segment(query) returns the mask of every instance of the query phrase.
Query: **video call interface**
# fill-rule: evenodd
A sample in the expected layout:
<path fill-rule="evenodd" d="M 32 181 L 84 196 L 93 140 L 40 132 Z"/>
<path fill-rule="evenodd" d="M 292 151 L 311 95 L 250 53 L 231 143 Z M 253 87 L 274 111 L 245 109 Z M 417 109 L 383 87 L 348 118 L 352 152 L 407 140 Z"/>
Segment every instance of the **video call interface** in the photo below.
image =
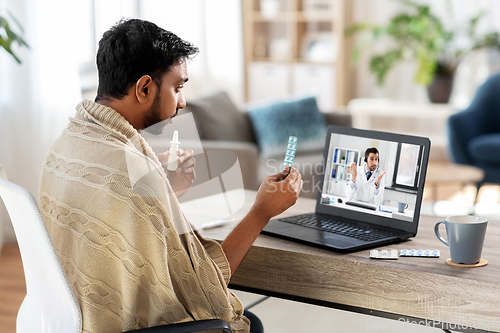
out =
<path fill-rule="evenodd" d="M 424 147 L 419 145 L 338 134 L 333 133 L 330 138 L 328 156 L 325 168 L 323 186 L 321 197 L 321 204 L 349 210 L 412 222 L 417 202 L 417 191 L 420 184 L 420 172 Z M 356 182 L 352 182 L 352 168 L 357 170 Z M 367 150 L 373 154 L 370 158 L 365 161 Z M 383 174 L 377 190 L 376 185 L 378 177 Z M 373 153 L 375 147 L 378 154 Z M 367 174 L 369 170 L 372 174 Z"/>

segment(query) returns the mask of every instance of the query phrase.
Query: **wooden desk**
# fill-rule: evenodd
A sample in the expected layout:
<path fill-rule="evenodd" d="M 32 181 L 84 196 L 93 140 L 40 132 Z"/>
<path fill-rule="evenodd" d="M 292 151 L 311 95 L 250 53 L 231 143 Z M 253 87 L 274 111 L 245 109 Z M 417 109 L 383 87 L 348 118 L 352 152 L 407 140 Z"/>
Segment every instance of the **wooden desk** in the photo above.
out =
<path fill-rule="evenodd" d="M 475 328 L 488 332 L 500 332 L 500 265 L 497 259 L 500 254 L 500 223 L 489 221 L 482 257 L 489 261 L 488 265 L 478 268 L 458 268 L 447 265 L 445 261 L 449 256 L 448 248 L 438 241 L 434 234 L 433 227 L 440 218 L 422 215 L 417 236 L 411 241 L 388 246 L 381 249 L 440 249 L 441 258 L 423 258 L 401 257 L 395 261 L 369 259 L 369 250 L 346 254 L 341 254 L 263 235 L 259 236 L 231 280 L 231 287 L 277 297 L 383 317 L 457 331 L 473 331 L 459 327 L 459 325 Z M 224 204 L 224 197 L 216 196 L 191 201 L 182 204 L 184 212 L 195 225 L 207 221 L 220 204 Z M 282 216 L 314 211 L 315 200 L 300 198 L 296 205 Z M 235 224 L 201 231 L 205 236 L 219 240 L 223 240 Z M 255 192 L 245 191 L 245 205 L 232 216 L 238 220 L 242 218 L 253 203 Z"/>

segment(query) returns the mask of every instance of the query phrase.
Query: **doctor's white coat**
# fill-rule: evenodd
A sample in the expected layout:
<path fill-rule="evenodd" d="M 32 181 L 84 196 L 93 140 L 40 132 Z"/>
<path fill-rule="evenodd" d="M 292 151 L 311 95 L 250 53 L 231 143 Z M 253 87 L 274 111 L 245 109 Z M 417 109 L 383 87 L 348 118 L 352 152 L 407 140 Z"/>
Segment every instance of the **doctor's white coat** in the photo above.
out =
<path fill-rule="evenodd" d="M 383 202 L 385 177 L 385 175 L 381 180 L 378 193 L 379 194 L 375 195 L 375 180 L 384 172 L 378 168 L 374 171 L 369 180 L 366 179 L 365 168 L 364 164 L 360 166 L 356 166 L 357 170 L 356 185 L 354 189 L 351 188 L 351 180 L 347 184 L 347 188 L 346 192 L 348 201 L 357 200 L 372 203 L 379 205 Z"/>

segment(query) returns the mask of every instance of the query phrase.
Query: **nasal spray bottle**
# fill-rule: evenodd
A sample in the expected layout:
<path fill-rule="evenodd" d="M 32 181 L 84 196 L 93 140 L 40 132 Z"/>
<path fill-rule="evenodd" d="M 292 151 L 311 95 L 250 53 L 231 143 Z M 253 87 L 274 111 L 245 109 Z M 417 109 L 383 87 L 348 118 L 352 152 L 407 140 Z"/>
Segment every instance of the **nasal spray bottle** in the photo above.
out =
<path fill-rule="evenodd" d="M 173 135 L 173 139 L 172 139 L 170 148 L 169 153 L 170 153 L 168 158 L 167 165 L 167 169 L 170 171 L 174 171 L 176 170 L 178 166 L 177 157 L 177 152 L 179 148 L 180 143 L 178 140 L 178 131 L 174 129 Z"/>

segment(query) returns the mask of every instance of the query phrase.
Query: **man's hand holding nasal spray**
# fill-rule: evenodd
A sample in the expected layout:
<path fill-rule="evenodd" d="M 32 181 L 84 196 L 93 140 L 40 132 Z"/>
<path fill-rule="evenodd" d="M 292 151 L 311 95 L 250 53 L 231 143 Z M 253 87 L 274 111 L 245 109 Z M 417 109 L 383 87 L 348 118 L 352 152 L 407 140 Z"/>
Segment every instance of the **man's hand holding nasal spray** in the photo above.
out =
<path fill-rule="evenodd" d="M 187 191 L 196 178 L 195 167 L 196 161 L 194 157 L 194 151 L 191 149 L 184 150 L 179 147 L 180 143 L 178 137 L 178 131 L 174 130 L 170 148 L 167 152 L 158 155 L 159 160 L 162 164 L 172 187 L 178 198 Z"/>

